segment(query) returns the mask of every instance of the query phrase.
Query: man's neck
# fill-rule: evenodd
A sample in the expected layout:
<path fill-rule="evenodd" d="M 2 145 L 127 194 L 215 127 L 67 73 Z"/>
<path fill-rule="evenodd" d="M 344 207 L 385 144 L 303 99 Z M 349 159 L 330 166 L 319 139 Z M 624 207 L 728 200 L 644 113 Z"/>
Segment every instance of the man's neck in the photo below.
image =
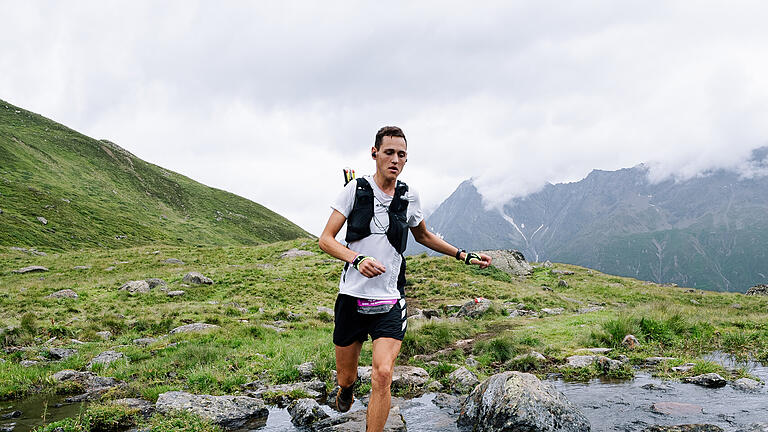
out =
<path fill-rule="evenodd" d="M 380 190 L 389 195 L 394 195 L 396 184 L 396 180 L 386 180 L 378 171 L 374 174 L 373 178 Z"/>

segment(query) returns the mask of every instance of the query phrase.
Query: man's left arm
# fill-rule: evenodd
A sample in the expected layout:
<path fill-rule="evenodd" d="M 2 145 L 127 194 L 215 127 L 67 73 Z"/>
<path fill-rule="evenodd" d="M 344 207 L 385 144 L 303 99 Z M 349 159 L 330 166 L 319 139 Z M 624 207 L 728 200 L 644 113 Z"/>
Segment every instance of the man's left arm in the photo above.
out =
<path fill-rule="evenodd" d="M 423 219 L 417 226 L 410 228 L 415 240 L 421 244 L 437 252 L 447 255 L 455 257 L 459 249 L 428 230 Z M 479 253 L 479 259 L 472 259 L 469 263 L 477 265 L 481 268 L 487 268 L 491 263 L 491 257 L 485 254 Z M 463 262 L 466 258 L 467 252 L 461 252 L 459 257 Z"/>

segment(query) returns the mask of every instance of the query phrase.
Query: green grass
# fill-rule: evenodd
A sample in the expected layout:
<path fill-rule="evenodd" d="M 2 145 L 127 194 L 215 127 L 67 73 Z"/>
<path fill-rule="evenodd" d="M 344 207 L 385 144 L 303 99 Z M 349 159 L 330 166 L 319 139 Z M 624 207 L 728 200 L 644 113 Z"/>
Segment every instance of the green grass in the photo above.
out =
<path fill-rule="evenodd" d="M 281 216 L 258 204 L 233 194 L 203 185 L 181 175 L 144 161 L 108 141 L 89 138 L 55 122 L 0 100 L 0 210 L 0 245 L 37 248 L 45 252 L 89 248 L 120 248 L 150 244 L 171 244 L 254 245 L 306 236 L 306 232 Z M 36 217 L 44 217 L 49 223 L 42 225 Z"/>

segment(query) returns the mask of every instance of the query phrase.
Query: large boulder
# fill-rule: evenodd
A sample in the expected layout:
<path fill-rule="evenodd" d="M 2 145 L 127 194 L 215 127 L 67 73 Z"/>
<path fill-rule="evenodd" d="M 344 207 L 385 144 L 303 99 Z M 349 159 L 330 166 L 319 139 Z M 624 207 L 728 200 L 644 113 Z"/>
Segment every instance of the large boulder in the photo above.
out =
<path fill-rule="evenodd" d="M 448 375 L 447 379 L 450 384 L 450 387 L 456 392 L 460 394 L 465 394 L 471 392 L 479 382 L 478 378 L 474 373 L 465 367 L 460 367 Z"/>
<path fill-rule="evenodd" d="M 316 423 L 312 430 L 319 432 L 362 432 L 366 430 L 366 410 L 357 410 L 338 417 L 331 417 Z M 393 405 L 390 410 L 386 423 L 382 431 L 385 432 L 406 432 L 406 425 L 398 406 Z"/>
<path fill-rule="evenodd" d="M 106 392 L 116 387 L 123 387 L 125 383 L 114 378 L 99 376 L 92 372 L 82 372 L 71 370 L 63 370 L 55 373 L 53 376 L 55 382 L 71 382 L 76 384 L 86 393 L 67 399 L 71 401 L 98 400 Z"/>
<path fill-rule="evenodd" d="M 548 383 L 541 382 L 535 375 L 513 371 L 508 371 L 491 376 L 473 390 L 464 403 L 458 422 L 459 426 L 478 432 L 504 431 L 553 432 L 585 432 L 591 430 L 590 423 L 581 411 L 567 400 L 564 395 Z"/>
<path fill-rule="evenodd" d="M 762 296 L 768 295 L 768 284 L 760 284 L 750 288 L 745 294 L 746 295 L 764 295 Z"/>
<path fill-rule="evenodd" d="M 265 426 L 269 411 L 261 400 L 244 396 L 225 396 L 197 395 L 179 391 L 172 391 L 160 394 L 155 406 L 157 411 L 163 415 L 173 411 L 188 411 L 208 420 L 226 430 L 239 431 L 245 431 Z"/>
<path fill-rule="evenodd" d="M 683 378 L 682 382 L 690 383 L 706 387 L 717 388 L 725 386 L 727 382 L 723 377 L 716 373 L 708 373 L 688 378 Z"/>
<path fill-rule="evenodd" d="M 318 421 L 330 417 L 322 409 L 318 403 L 318 402 L 313 399 L 306 398 L 293 401 L 288 407 L 288 411 L 291 416 L 291 422 L 298 427 L 306 427 Z"/>
<path fill-rule="evenodd" d="M 182 281 L 189 284 L 206 284 L 208 285 L 213 284 L 213 281 L 209 278 L 205 276 L 198 272 L 189 272 L 183 277 Z"/>
<path fill-rule="evenodd" d="M 490 300 L 480 297 L 464 303 L 456 316 L 460 317 L 475 318 L 483 315 L 490 309 L 493 304 Z"/>
<path fill-rule="evenodd" d="M 501 270 L 507 273 L 519 276 L 526 276 L 532 273 L 533 268 L 526 260 L 523 254 L 516 250 L 490 250 L 481 252 L 492 257 L 492 265 Z"/>

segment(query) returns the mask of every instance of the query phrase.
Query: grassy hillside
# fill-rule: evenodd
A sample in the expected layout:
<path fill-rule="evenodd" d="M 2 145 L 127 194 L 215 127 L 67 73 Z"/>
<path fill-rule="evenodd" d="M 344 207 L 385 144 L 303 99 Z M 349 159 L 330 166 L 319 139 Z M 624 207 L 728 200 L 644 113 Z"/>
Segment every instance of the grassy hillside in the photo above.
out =
<path fill-rule="evenodd" d="M 4 248 L 0 253 L 0 329 L 8 327 L 0 337 L 2 346 L 28 348 L 0 350 L 0 400 L 54 387 L 50 378 L 55 371 L 70 368 L 83 370 L 93 356 L 110 348 L 124 353 L 128 359 L 98 372 L 128 381 L 130 387 L 118 396 L 137 395 L 153 400 L 163 391 L 181 389 L 198 393 L 233 394 L 241 392 L 241 385 L 256 379 L 280 384 L 298 379 L 297 364 L 314 360 L 320 376 L 330 384 L 333 366 L 332 317 L 316 307 L 333 307 L 341 264 L 319 251 L 313 239 L 297 240 L 254 247 L 140 247 L 122 250 L 65 252 L 39 257 Z M 424 366 L 435 380 L 442 380 L 470 355 L 478 361 L 474 368 L 482 378 L 500 370 L 524 370 L 542 374 L 558 370 L 570 378 L 586 378 L 604 373 L 596 369 L 574 371 L 560 368 L 565 357 L 584 347 L 614 347 L 610 356 L 628 355 L 633 365 L 650 356 L 671 356 L 677 359 L 660 365 L 656 373 L 677 378 L 668 368 L 691 360 L 698 365 L 690 374 L 711 370 L 734 377 L 720 366 L 696 359 L 698 355 L 716 350 L 768 361 L 768 298 L 669 287 L 601 273 L 581 267 L 560 265 L 555 268 L 572 270 L 575 274 L 562 276 L 542 267 L 526 278 L 513 277 L 493 268 L 483 270 L 463 265 L 450 258 L 408 257 L 408 308 L 435 308 L 444 312 L 442 321 L 411 321 L 398 363 Z M 494 308 L 480 319 L 458 320 L 445 319 L 450 304 L 460 304 L 480 295 L 494 301 Z M 170 297 L 155 287 L 150 293 L 133 295 L 118 289 L 124 282 L 152 277 L 165 279 L 169 289 L 187 291 L 182 297 Z M 139 337 L 161 337 L 177 326 L 194 322 L 217 324 L 222 328 L 202 335 L 171 335 L 143 348 L 132 341 Z M 22 367 L 21 360 L 45 358 L 51 346 L 76 348 L 79 354 L 67 360 Z M 199 271 L 214 280 L 214 285 L 183 286 L 182 277 L 189 271 Z M 14 274 L 10 270 L 30 265 L 43 265 L 51 269 L 48 273 Z M 628 332 L 640 339 L 640 349 L 627 350 L 620 341 Z M 55 299 L 46 296 L 60 289 L 74 289 L 79 299 Z M 309 256 L 279 258 L 282 252 L 295 247 L 315 253 Z M 508 310 L 522 308 L 539 313 L 539 317 L 524 316 L 508 317 Z M 532 350 L 545 354 L 546 361 L 515 358 Z M 432 364 L 413 356 L 444 350 Z M 474 341 L 463 348 L 452 348 L 454 341 L 473 337 Z M 96 332 L 111 330 L 114 339 L 102 341 Z M 361 362 L 370 364 L 370 344 L 365 345 Z M 631 368 L 610 372 L 617 377 L 631 377 Z M 544 308 L 564 308 L 561 315 L 548 315 Z M 166 264 L 168 258 L 181 259 L 185 264 Z M 603 310 L 583 311 L 598 304 Z M 72 337 L 85 342 L 83 346 L 70 341 Z"/>
<path fill-rule="evenodd" d="M 55 122 L 0 100 L 0 239 L 0 245 L 38 248 L 42 250 L 62 250 L 94 247 L 121 248 L 152 243 L 226 245 L 253 245 L 307 236 L 305 231 L 279 215 L 260 205 L 230 193 L 205 186 L 181 175 L 143 161 L 109 141 L 92 139 Z M 37 217 L 47 220 L 45 226 Z"/>

